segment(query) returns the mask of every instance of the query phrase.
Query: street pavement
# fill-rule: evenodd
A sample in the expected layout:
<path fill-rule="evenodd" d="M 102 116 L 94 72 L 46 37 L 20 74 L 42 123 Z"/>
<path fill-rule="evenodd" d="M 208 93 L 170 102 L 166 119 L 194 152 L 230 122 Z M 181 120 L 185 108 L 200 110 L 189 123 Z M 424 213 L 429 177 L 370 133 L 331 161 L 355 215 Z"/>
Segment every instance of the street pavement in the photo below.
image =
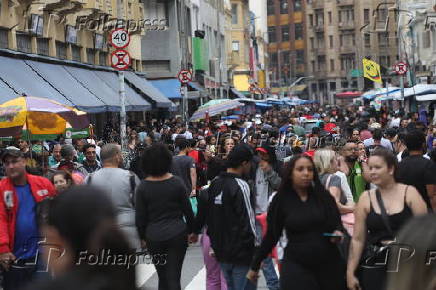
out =
<path fill-rule="evenodd" d="M 204 266 L 203 257 L 200 244 L 196 244 L 188 248 L 184 263 L 182 270 L 181 288 L 187 290 L 201 290 L 206 289 L 206 270 Z M 152 264 L 139 264 L 136 269 L 137 273 L 137 285 L 142 290 L 154 290 L 158 289 L 158 277 L 154 267 Z M 258 285 L 258 289 L 267 289 L 262 273 Z"/>

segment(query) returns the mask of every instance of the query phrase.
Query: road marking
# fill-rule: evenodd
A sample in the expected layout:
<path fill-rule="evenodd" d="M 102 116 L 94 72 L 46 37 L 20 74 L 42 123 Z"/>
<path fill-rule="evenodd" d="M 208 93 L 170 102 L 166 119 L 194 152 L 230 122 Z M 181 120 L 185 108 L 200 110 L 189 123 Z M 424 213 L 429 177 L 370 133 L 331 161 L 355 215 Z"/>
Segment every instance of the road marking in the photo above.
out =
<path fill-rule="evenodd" d="M 193 279 L 184 289 L 187 290 L 191 290 L 204 289 L 206 286 L 206 269 L 204 266 L 197 274 Z"/>

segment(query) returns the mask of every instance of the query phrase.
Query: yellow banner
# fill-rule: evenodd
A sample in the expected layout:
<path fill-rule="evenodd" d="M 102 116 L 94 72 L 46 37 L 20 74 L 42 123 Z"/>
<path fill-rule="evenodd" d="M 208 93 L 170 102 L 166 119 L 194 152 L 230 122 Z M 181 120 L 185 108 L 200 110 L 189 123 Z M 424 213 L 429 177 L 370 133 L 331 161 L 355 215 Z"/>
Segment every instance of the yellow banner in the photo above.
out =
<path fill-rule="evenodd" d="M 371 60 L 363 58 L 363 67 L 364 77 L 365 77 L 373 81 L 373 82 L 382 83 L 382 79 L 381 75 L 380 66 L 379 64 Z"/>

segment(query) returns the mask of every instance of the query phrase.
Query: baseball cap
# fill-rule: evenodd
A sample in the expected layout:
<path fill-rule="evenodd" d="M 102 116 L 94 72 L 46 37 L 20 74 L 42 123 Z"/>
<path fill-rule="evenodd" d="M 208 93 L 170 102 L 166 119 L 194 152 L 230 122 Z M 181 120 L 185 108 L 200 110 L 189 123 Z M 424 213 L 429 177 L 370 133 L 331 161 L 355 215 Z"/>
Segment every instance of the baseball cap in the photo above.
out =
<path fill-rule="evenodd" d="M 17 158 L 24 157 L 24 153 L 20 150 L 17 148 L 10 146 L 12 147 L 8 147 L 3 153 L 1 157 L 2 163 L 8 157 L 13 157 Z"/>

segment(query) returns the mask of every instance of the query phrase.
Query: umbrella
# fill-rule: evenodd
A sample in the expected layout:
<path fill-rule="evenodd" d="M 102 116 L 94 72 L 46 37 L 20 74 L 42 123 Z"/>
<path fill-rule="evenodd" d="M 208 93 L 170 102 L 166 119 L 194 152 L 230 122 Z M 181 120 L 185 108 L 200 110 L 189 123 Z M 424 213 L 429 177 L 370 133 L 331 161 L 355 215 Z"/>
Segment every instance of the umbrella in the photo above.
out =
<path fill-rule="evenodd" d="M 351 91 L 345 91 L 347 92 L 338 93 L 337 92 L 336 97 L 341 98 L 346 98 L 359 97 L 363 94 L 361 92 Z"/>
<path fill-rule="evenodd" d="M 192 121 L 194 120 L 198 120 L 206 118 L 206 114 L 207 114 L 211 117 L 219 114 L 228 110 L 234 109 L 241 106 L 245 105 L 235 100 L 225 99 L 215 99 L 217 100 L 212 100 L 201 106 L 199 108 L 192 116 L 190 119 Z"/>
<path fill-rule="evenodd" d="M 42 135 L 51 134 L 60 134 L 64 133 L 68 122 L 74 129 L 82 129 L 88 127 L 89 121 L 86 113 L 78 110 L 74 108 L 46 98 L 23 96 L 8 101 L 0 105 L 0 136 L 16 136 L 21 134 L 24 127 L 32 134 Z"/>

